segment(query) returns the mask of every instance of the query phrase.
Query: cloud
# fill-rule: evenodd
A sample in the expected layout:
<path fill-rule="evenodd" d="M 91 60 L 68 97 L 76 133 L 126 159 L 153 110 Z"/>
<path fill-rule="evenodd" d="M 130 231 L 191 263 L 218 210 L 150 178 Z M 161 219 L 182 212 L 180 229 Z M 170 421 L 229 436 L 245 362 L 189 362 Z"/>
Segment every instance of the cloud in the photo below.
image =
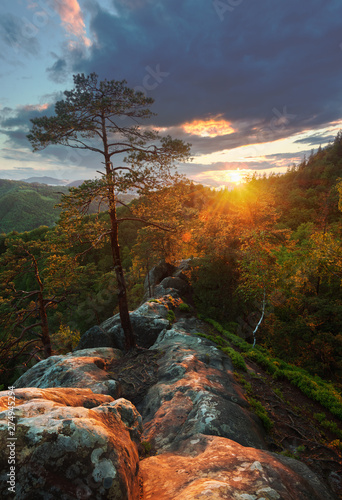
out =
<path fill-rule="evenodd" d="M 79 39 L 83 42 L 85 46 L 91 46 L 91 41 L 87 38 L 83 14 L 81 10 L 80 6 L 77 0 L 53 0 L 53 4 L 54 8 L 58 13 L 61 19 L 62 24 L 65 29 L 69 34 L 74 36 Z"/>
<path fill-rule="evenodd" d="M 329 142 L 333 142 L 335 138 L 335 136 L 330 134 L 322 134 L 318 133 L 320 134 L 313 134 L 308 137 L 306 137 L 296 140 L 295 143 L 297 143 L 315 146 L 326 144 Z"/>
<path fill-rule="evenodd" d="M 65 82 L 68 76 L 68 68 L 66 60 L 63 58 L 58 58 L 54 64 L 46 70 L 48 74 L 50 79 L 57 83 L 61 83 Z"/>
<path fill-rule="evenodd" d="M 245 130 L 245 139 L 258 132 L 272 138 L 284 137 L 307 128 L 317 128 L 341 116 L 342 91 L 340 85 L 342 65 L 340 18 L 337 14 L 340 10 L 338 0 L 332 0 L 328 6 L 324 0 L 313 0 L 309 13 L 305 4 L 294 0 L 288 0 L 286 4 L 267 0 L 257 3 L 246 0 L 220 20 L 211 2 L 200 3 L 196 0 L 154 1 L 115 2 L 119 15 L 111 15 L 97 3 L 97 9 L 92 10 L 91 29 L 97 41 L 92 47 L 90 53 L 72 61 L 73 72 L 98 73 L 101 78 L 118 79 L 126 78 L 130 86 L 145 89 L 147 95 L 155 99 L 153 109 L 158 115 L 154 123 L 160 127 L 178 126 L 211 116 L 221 115 L 236 130 L 236 122 L 259 123 L 258 129 Z M 157 69 L 169 76 L 147 80 L 148 68 Z"/>
<path fill-rule="evenodd" d="M 9 13 L 4 13 L 0 19 L 0 38 L 4 44 L 12 49 L 11 54 L 14 52 L 17 55 L 21 53 L 26 55 L 37 56 L 40 50 L 39 42 L 37 38 L 38 28 L 27 19 L 19 17 Z"/>
<path fill-rule="evenodd" d="M 218 115 L 218 116 L 206 119 L 193 120 L 193 121 L 182 124 L 181 128 L 188 134 L 203 137 L 214 137 L 226 135 L 230 134 L 234 132 L 234 130 L 231 125 L 227 120 L 221 119 L 222 115 Z"/>

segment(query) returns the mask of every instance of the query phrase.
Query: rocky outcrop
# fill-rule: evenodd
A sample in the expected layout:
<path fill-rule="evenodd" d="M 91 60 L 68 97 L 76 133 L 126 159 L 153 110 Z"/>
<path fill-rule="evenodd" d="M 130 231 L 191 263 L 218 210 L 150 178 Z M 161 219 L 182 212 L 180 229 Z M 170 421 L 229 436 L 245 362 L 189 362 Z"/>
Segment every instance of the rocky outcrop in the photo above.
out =
<path fill-rule="evenodd" d="M 170 450 L 177 450 L 184 440 L 199 433 L 226 437 L 246 446 L 261 448 L 265 447 L 262 427 L 259 421 L 248 409 L 248 404 L 232 374 L 234 368 L 229 358 L 206 339 L 191 335 L 189 330 L 197 328 L 192 322 L 183 321 L 183 327 L 176 323 L 173 328 L 162 333 L 151 349 L 163 351 L 164 355 L 159 360 L 158 381 L 149 391 L 140 409 L 144 422 L 143 440 L 149 441 L 158 453 Z"/>
<path fill-rule="evenodd" d="M 265 451 L 245 447 L 232 440 L 220 437 L 197 434 L 183 442 L 177 453 L 165 453 L 145 459 L 141 464 L 141 471 L 143 482 L 145 500 L 190 500 L 194 499 L 209 500 L 217 499 L 246 500 L 327 500 L 332 499 L 329 493 L 316 477 L 306 466 L 291 458 L 280 457 Z"/>
<path fill-rule="evenodd" d="M 122 399 L 114 401 L 110 396 L 93 394 L 89 389 L 56 389 L 15 389 L 16 403 L 16 426 L 14 446 L 15 466 L 15 498 L 26 499 L 35 498 L 73 500 L 77 498 L 90 498 L 133 499 L 139 497 L 139 488 L 138 477 L 139 461 L 137 443 L 141 429 L 141 418 L 135 408 L 129 401 Z M 3 410 L 0 414 L 0 440 L 2 452 L 0 459 L 0 498 L 14 498 L 13 493 L 8 490 L 8 455 L 4 450 L 9 450 L 8 445 L 7 412 Z M 1 392 L 0 397 L 0 408 L 6 408 L 8 400 L 7 393 Z"/>
<path fill-rule="evenodd" d="M 186 274 L 189 270 L 191 265 L 191 259 L 180 261 L 180 264 L 176 267 L 166 262 L 162 261 L 149 272 L 145 279 L 144 286 L 145 291 L 144 298 L 145 301 L 151 298 L 160 298 L 167 294 L 171 294 L 172 296 L 176 296 L 187 294 L 190 289 Z"/>
<path fill-rule="evenodd" d="M 110 364 L 113 360 L 118 359 L 123 355 L 120 350 L 100 347 L 96 349 L 86 349 L 64 355 L 54 356 L 42 361 L 26 372 L 17 380 L 15 385 L 17 388 L 26 387 L 38 387 L 42 388 L 67 387 L 88 388 L 97 394 L 107 394 L 117 398 L 120 394 L 120 389 L 118 383 L 110 377 L 105 369 L 107 364 Z"/>
<path fill-rule="evenodd" d="M 131 322 L 136 337 L 137 343 L 140 347 L 149 348 L 156 340 L 161 331 L 169 327 L 169 322 L 166 318 L 169 310 L 167 305 L 154 302 L 146 302 L 136 310 L 130 313 Z M 124 332 L 121 326 L 119 313 L 102 323 L 100 327 L 96 327 L 101 331 L 100 338 L 101 343 L 107 342 L 109 347 L 113 347 L 119 349 L 124 349 Z M 97 338 L 93 335 L 93 327 L 83 335 L 75 351 L 82 349 L 94 348 L 98 346 Z"/>
<path fill-rule="evenodd" d="M 234 378 L 231 360 L 210 341 L 196 335 L 203 327 L 202 323 L 179 309 L 181 291 L 187 277 L 173 268 L 171 277 L 166 277 L 162 269 L 149 277 L 154 283 L 154 291 L 168 291 L 167 295 L 145 303 L 130 315 L 139 343 L 151 350 L 138 350 L 123 358 L 121 351 L 113 347 L 123 346 L 123 333 L 117 315 L 109 319 L 85 338 L 76 351 L 65 356 L 54 356 L 35 365 L 16 382 L 17 449 L 17 497 L 25 499 L 36 498 L 68 500 L 72 498 L 171 500 L 217 499 L 248 500 L 330 500 L 334 499 L 314 474 L 302 463 L 267 451 L 264 430 L 260 421 L 252 412 L 240 386 Z M 8 434 L 6 416 L 7 393 L 0 393 L 0 442 L 5 450 Z M 1 458 L 1 497 L 6 498 L 6 474 L 8 470 L 6 455 Z M 140 462 L 143 491 L 139 490 L 138 472 L 139 466 L 137 446 L 141 439 L 140 451 L 151 455 Z M 113 342 L 113 346 L 103 346 L 103 339 Z M 79 349 L 87 343 L 91 344 L 88 349 Z M 139 412 L 128 399 L 136 402 Z M 150 363 L 148 370 L 143 363 Z"/>

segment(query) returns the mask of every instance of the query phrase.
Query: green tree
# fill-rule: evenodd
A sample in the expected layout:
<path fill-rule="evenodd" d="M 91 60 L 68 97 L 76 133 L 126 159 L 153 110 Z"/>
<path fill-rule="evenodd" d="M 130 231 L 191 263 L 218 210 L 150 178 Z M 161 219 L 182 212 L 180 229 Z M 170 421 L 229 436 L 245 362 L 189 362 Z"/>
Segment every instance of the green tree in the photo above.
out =
<path fill-rule="evenodd" d="M 82 74 L 74 76 L 74 90 L 64 92 L 65 99 L 55 103 L 55 116 L 32 119 L 33 126 L 28 138 L 36 152 L 50 145 L 61 145 L 77 149 L 91 151 L 98 154 L 103 161 L 104 171 L 100 171 L 101 179 L 88 182 L 80 188 L 71 190 L 71 195 L 64 197 L 62 205 L 65 211 L 64 222 L 69 222 L 69 227 L 75 224 L 87 211 L 91 202 L 98 199 L 99 207 L 106 201 L 110 220 L 110 227 L 108 231 L 100 231 L 95 239 L 95 231 L 92 232 L 93 244 L 107 234 L 110 238 L 112 255 L 118 288 L 118 298 L 121 323 L 125 334 L 125 344 L 127 351 L 135 346 L 135 339 L 128 311 L 126 286 L 120 253 L 118 238 L 118 228 L 123 219 L 118 218 L 117 209 L 118 195 L 132 189 L 141 194 L 160 188 L 172 181 L 171 169 L 176 161 L 184 161 L 189 157 L 190 146 L 177 139 L 173 140 L 170 136 L 159 137 L 158 132 L 148 127 L 139 127 L 138 120 L 151 118 L 153 114 L 149 108 L 154 100 L 127 87 L 125 81 L 98 81 L 98 76 L 93 72 L 89 77 Z M 115 155 L 117 163 L 113 164 L 112 160 Z"/>
<path fill-rule="evenodd" d="M 6 250 L 0 257 L 1 278 L 0 293 L 0 321 L 1 331 L 0 344 L 1 372 L 9 361 L 14 368 L 16 362 L 25 358 L 27 362 L 32 357 L 38 357 L 43 350 L 43 357 L 48 357 L 52 355 L 51 336 L 48 314 L 55 309 L 72 293 L 72 289 L 77 290 L 75 283 L 75 263 L 73 257 L 64 253 L 59 245 L 46 228 L 39 239 L 28 239 L 29 232 L 20 235 L 12 234 L 5 240 Z"/>

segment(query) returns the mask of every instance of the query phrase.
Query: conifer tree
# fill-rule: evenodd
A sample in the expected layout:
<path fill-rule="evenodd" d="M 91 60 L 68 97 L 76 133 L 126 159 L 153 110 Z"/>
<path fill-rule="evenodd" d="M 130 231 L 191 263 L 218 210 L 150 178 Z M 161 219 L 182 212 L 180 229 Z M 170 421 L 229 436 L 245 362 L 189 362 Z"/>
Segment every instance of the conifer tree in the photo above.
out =
<path fill-rule="evenodd" d="M 135 341 L 128 310 L 126 286 L 121 260 L 118 238 L 118 227 L 121 220 L 117 215 L 118 195 L 133 189 L 140 194 L 158 189 L 170 183 L 172 176 L 171 168 L 175 162 L 187 160 L 190 150 L 189 145 L 168 136 L 160 138 L 157 131 L 139 125 L 137 121 L 151 118 L 154 114 L 148 109 L 154 100 L 126 86 L 126 81 L 98 81 L 98 76 L 94 72 L 89 76 L 79 74 L 74 76 L 74 90 L 64 92 L 65 98 L 55 104 L 55 115 L 50 117 L 46 116 L 32 119 L 33 126 L 28 138 L 36 152 L 50 145 L 61 145 L 76 149 L 91 151 L 98 154 L 104 165 L 100 180 L 90 181 L 79 188 L 72 189 L 70 195 L 64 198 L 65 222 L 69 221 L 72 228 L 86 212 L 89 206 L 95 200 L 105 205 L 109 215 L 110 227 L 104 234 L 99 226 L 97 236 L 94 230 L 91 236 L 93 244 L 106 234 L 110 237 L 112 255 L 118 288 L 118 298 L 121 323 L 125 334 L 125 346 L 127 350 L 134 348 Z"/>

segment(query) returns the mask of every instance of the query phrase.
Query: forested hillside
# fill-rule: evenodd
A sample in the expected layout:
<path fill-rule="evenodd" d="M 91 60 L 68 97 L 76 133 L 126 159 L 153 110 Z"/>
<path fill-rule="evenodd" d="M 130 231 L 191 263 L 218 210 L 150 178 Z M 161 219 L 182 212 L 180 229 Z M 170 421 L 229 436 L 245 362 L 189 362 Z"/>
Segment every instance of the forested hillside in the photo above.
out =
<path fill-rule="evenodd" d="M 68 193 L 68 188 L 61 186 L 49 186 L 42 184 L 0 179 L 0 233 L 7 233 L 11 231 L 29 231 L 42 225 L 51 226 L 55 223 L 58 218 L 60 210 L 54 207 L 60 201 L 61 193 Z"/>
<path fill-rule="evenodd" d="M 255 176 L 232 191 L 217 191 L 179 179 L 172 186 L 157 190 L 120 209 L 118 217 L 121 253 L 128 289 L 129 306 L 131 310 L 142 301 L 143 282 L 150 269 L 162 259 L 174 263 L 186 258 L 191 260 L 191 271 L 187 274 L 192 286 L 194 304 L 199 314 L 220 322 L 230 332 L 267 349 L 270 354 L 334 382 L 342 383 L 342 227 L 339 206 L 340 177 L 342 173 L 342 137 L 339 133 L 335 141 L 283 175 Z M 43 228 L 21 234 L 9 234 L 1 240 L 1 275 L 2 359 L 7 359 L 2 369 L 12 377 L 20 364 L 34 362 L 35 357 L 44 355 L 37 297 L 34 293 L 38 283 L 45 301 L 46 327 L 52 340 L 52 353 L 67 349 L 89 328 L 100 323 L 117 311 L 116 284 L 109 241 L 109 216 L 105 213 L 77 218 L 75 208 L 72 225 L 62 217 L 54 229 Z M 73 190 L 74 199 L 78 199 L 86 188 L 80 187 Z M 94 233 L 103 235 L 92 239 Z"/>

